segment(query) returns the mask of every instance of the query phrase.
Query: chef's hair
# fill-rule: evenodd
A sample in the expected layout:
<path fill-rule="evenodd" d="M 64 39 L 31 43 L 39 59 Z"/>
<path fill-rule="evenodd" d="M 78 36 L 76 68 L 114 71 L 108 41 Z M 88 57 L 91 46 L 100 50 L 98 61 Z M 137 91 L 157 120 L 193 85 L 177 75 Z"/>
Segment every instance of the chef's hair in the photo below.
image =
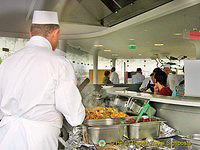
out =
<path fill-rule="evenodd" d="M 55 24 L 32 24 L 31 27 L 30 31 L 32 36 L 40 35 L 46 37 L 48 37 L 49 33 L 50 34 L 55 30 L 60 28 L 59 25 Z"/>

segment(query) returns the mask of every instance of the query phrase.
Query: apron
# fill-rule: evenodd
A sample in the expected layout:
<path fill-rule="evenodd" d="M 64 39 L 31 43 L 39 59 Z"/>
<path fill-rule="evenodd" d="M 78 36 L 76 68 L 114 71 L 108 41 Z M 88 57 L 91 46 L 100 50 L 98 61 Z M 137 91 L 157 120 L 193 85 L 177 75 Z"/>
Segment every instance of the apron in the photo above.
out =
<path fill-rule="evenodd" d="M 0 123 L 0 139 L 1 143 L 0 144 L 0 150 L 57 150 L 58 146 L 58 138 L 60 130 L 56 127 L 54 127 L 47 122 L 41 121 L 33 121 L 22 117 L 14 116 L 5 116 Z"/>

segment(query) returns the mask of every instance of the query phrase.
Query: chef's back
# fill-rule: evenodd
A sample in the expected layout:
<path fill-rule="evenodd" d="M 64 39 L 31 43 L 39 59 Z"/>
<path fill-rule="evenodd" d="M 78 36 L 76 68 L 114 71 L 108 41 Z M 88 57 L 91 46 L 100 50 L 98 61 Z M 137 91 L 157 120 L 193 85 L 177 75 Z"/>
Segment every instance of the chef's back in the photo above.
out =
<path fill-rule="evenodd" d="M 60 130 L 62 126 L 62 113 L 71 126 L 76 126 L 81 124 L 84 119 L 85 113 L 81 100 L 81 96 L 76 86 L 76 82 L 72 65 L 63 57 L 58 57 L 52 49 L 51 45 L 47 39 L 41 36 L 33 36 L 23 49 L 8 57 L 0 66 L 0 110 L 3 115 L 3 117 L 0 123 L 0 150 L 14 150 L 18 149 L 23 150 L 49 150 L 58 148 L 58 138 Z"/>

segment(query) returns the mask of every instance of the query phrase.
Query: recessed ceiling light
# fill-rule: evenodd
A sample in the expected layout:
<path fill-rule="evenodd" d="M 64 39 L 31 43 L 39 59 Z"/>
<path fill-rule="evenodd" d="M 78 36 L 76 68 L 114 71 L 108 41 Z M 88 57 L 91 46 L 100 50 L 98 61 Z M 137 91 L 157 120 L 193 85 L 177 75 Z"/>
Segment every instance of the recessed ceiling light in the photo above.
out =
<path fill-rule="evenodd" d="M 118 56 L 118 54 L 112 54 L 112 56 Z"/>
<path fill-rule="evenodd" d="M 183 34 L 180 33 L 174 33 L 175 36 L 179 36 Z"/>
<path fill-rule="evenodd" d="M 99 44 L 97 45 L 93 45 L 96 47 L 102 47 L 104 45 Z"/>
<path fill-rule="evenodd" d="M 111 50 L 107 49 L 103 51 L 107 52 L 111 52 Z"/>
<path fill-rule="evenodd" d="M 131 38 L 128 40 L 132 40 L 131 41 L 135 39 Z"/>
<path fill-rule="evenodd" d="M 141 56 L 143 54 L 137 54 Z"/>
<path fill-rule="evenodd" d="M 145 30 L 145 32 L 149 30 L 145 29 L 144 32 Z"/>
<path fill-rule="evenodd" d="M 158 43 L 154 44 L 154 46 L 163 46 L 165 44 L 161 43 Z"/>

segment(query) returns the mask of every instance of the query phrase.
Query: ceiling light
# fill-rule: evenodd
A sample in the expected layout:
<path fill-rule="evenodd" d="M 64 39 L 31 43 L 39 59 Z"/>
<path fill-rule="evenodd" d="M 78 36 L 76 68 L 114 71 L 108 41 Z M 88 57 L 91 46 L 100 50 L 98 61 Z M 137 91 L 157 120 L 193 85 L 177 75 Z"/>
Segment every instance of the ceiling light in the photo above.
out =
<path fill-rule="evenodd" d="M 141 56 L 143 54 L 137 54 Z"/>
<path fill-rule="evenodd" d="M 112 56 L 118 56 L 118 54 L 112 54 Z"/>
<path fill-rule="evenodd" d="M 136 49 L 136 45 L 132 44 L 133 45 L 129 45 L 129 49 L 132 49 L 130 50 Z"/>
<path fill-rule="evenodd" d="M 175 36 L 179 36 L 183 34 L 180 33 L 174 33 Z"/>
<path fill-rule="evenodd" d="M 132 40 L 131 41 L 135 39 L 131 38 L 128 40 Z"/>
<path fill-rule="evenodd" d="M 161 43 L 158 43 L 154 44 L 154 46 L 163 46 L 165 44 Z"/>
<path fill-rule="evenodd" d="M 111 52 L 111 50 L 107 49 L 103 51 L 107 52 Z"/>
<path fill-rule="evenodd" d="M 145 29 L 144 32 L 145 30 L 145 32 L 149 30 Z"/>
<path fill-rule="evenodd" d="M 100 47 L 104 46 L 100 44 L 98 45 L 93 45 L 96 47 Z"/>

